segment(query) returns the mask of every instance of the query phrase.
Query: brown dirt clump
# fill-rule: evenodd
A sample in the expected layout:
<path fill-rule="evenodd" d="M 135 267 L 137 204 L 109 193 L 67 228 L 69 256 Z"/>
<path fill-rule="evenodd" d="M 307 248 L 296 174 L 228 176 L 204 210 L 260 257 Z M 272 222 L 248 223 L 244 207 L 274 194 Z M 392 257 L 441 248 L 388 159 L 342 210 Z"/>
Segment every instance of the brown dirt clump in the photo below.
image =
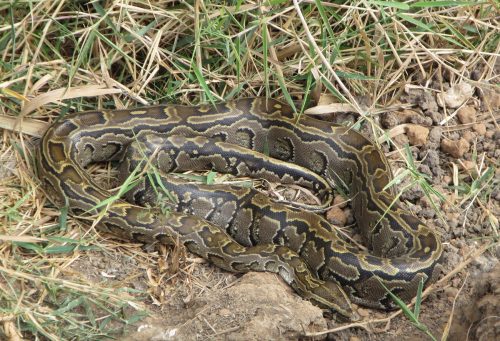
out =
<path fill-rule="evenodd" d="M 169 314 L 165 314 L 163 318 L 149 321 L 141 326 L 140 331 L 128 336 L 125 340 L 190 340 L 213 339 L 242 340 L 261 340 L 265 339 L 282 340 L 297 339 L 305 333 L 311 333 L 326 329 L 326 323 L 321 310 L 308 302 L 293 294 L 290 288 L 272 274 L 266 273 L 250 273 L 243 276 L 226 288 L 200 300 L 200 302 L 191 302 L 192 306 L 186 308 L 192 312 L 189 317 L 182 321 L 170 322 Z"/>

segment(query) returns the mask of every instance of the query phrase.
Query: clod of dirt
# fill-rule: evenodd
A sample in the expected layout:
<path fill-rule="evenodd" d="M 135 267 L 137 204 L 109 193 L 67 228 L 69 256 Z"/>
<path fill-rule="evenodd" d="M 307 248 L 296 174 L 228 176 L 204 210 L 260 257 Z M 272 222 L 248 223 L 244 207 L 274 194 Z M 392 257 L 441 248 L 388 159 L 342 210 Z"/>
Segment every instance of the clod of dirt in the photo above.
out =
<path fill-rule="evenodd" d="M 457 116 L 459 120 L 462 124 L 472 123 L 476 122 L 476 109 L 472 106 L 464 106 L 458 110 L 457 115 Z"/>
<path fill-rule="evenodd" d="M 425 127 L 418 125 L 414 124 L 410 124 L 405 127 L 405 131 L 409 141 L 411 145 L 418 146 L 424 145 L 426 143 L 428 135 L 429 135 L 429 129 Z"/>
<path fill-rule="evenodd" d="M 463 139 L 464 139 L 469 142 L 473 142 L 476 138 L 476 134 L 473 132 L 469 130 L 465 130 L 462 135 Z"/>
<path fill-rule="evenodd" d="M 387 129 L 393 128 L 395 126 L 399 123 L 399 120 L 395 113 L 391 112 L 386 112 L 388 113 L 383 113 L 380 118 L 380 122 L 383 127 Z"/>
<path fill-rule="evenodd" d="M 347 205 L 347 201 L 344 197 L 340 195 L 336 195 L 334 198 L 333 202 L 333 206 L 338 206 L 336 207 L 345 208 Z"/>
<path fill-rule="evenodd" d="M 419 113 L 413 110 L 407 109 L 403 109 L 405 110 L 399 111 L 396 113 L 399 123 L 408 123 L 411 121 L 412 117 L 419 116 Z"/>
<path fill-rule="evenodd" d="M 432 112 L 438 111 L 438 106 L 436 102 L 436 100 L 431 91 L 424 91 L 419 100 L 418 99 L 418 104 L 422 110 L 429 111 L 434 111 Z"/>
<path fill-rule="evenodd" d="M 479 135 L 484 136 L 486 133 L 486 125 L 483 123 L 478 123 L 473 125 L 473 130 L 479 134 Z"/>
<path fill-rule="evenodd" d="M 338 206 L 334 206 L 329 210 L 327 211 L 326 216 L 327 220 L 333 224 L 337 226 L 344 227 L 347 221 L 347 217 L 343 210 L 339 207 Z"/>
<path fill-rule="evenodd" d="M 205 305 L 200 307 L 193 317 L 182 323 L 172 326 L 166 326 L 164 321 L 152 322 L 146 325 L 139 331 L 129 336 L 126 340 L 188 340 L 211 339 L 246 340 L 271 340 L 278 339 L 285 340 L 298 339 L 306 333 L 325 330 L 327 326 L 321 309 L 304 300 L 294 293 L 284 282 L 277 280 L 275 275 L 270 273 L 248 273 L 243 276 L 230 287 L 219 291 L 209 297 Z"/>
<path fill-rule="evenodd" d="M 436 144 L 439 144 L 441 140 L 442 134 L 442 128 L 440 127 L 434 127 L 430 130 L 429 137 L 429 141 Z"/>
<path fill-rule="evenodd" d="M 491 340 L 500 340 L 500 304 L 498 304 L 500 297 L 500 283 L 497 278 L 500 278 L 500 263 L 497 263 L 491 272 L 484 274 L 480 280 L 474 281 L 477 283 L 474 292 L 474 297 L 461 304 L 455 312 L 453 323 L 449 340 L 457 340 L 464 339 L 484 341 Z"/>
<path fill-rule="evenodd" d="M 397 135 L 393 138 L 393 142 L 398 146 L 403 146 L 409 143 L 409 140 L 407 135 L 405 134 L 399 134 L 401 135 Z"/>
<path fill-rule="evenodd" d="M 459 139 L 461 140 L 455 141 L 446 138 L 441 140 L 441 150 L 446 153 L 447 153 L 456 158 L 461 158 L 465 153 L 469 151 L 470 145 L 470 144 L 466 139 L 462 138 Z"/>
<path fill-rule="evenodd" d="M 439 106 L 444 107 L 453 108 L 457 108 L 460 106 L 472 97 L 474 89 L 470 84 L 464 82 L 454 85 L 444 92 L 437 95 L 437 102 Z"/>
<path fill-rule="evenodd" d="M 483 106 L 488 110 L 496 110 L 500 109 L 500 91 L 497 87 L 493 89 L 485 87 L 481 89 L 481 97 Z"/>

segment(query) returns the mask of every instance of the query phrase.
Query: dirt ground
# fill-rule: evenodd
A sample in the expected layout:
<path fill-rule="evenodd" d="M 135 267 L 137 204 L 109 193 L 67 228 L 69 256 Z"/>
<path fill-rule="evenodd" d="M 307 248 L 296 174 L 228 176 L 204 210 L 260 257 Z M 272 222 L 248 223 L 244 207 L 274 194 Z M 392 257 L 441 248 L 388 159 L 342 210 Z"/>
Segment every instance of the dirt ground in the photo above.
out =
<path fill-rule="evenodd" d="M 408 142 L 419 172 L 427 175 L 431 186 L 447 199 L 443 203 L 436 199 L 439 210 L 435 210 L 430 201 L 419 186 L 414 185 L 402 194 L 402 200 L 418 216 L 436 229 L 444 242 L 443 279 L 431 287 L 422 305 L 420 319 L 437 339 L 447 332 L 449 340 L 494 340 L 500 338 L 500 275 L 498 235 L 498 218 L 500 211 L 500 192 L 499 183 L 500 131 L 498 127 L 500 100 L 500 91 L 489 86 L 471 86 L 462 83 L 454 86 L 445 83 L 444 97 L 438 98 L 432 88 L 409 87 L 394 110 L 380 115 L 380 124 L 400 147 Z M 425 337 L 402 313 L 378 311 L 356 307 L 361 320 L 353 322 L 340 321 L 299 297 L 275 275 L 262 273 L 236 275 L 223 272 L 184 250 L 181 246 L 153 251 L 139 245 L 116 244 L 104 252 L 93 251 L 84 253 L 70 266 L 74 271 L 92 282 L 114 287 L 126 286 L 149 293 L 143 297 L 151 316 L 127 327 L 122 336 L 127 340 L 239 340 L 286 339 L 379 340 L 419 340 Z M 354 223 L 349 206 L 329 212 L 329 219 L 356 239 L 357 235 L 348 227 Z M 384 146 L 396 175 L 403 164 L 397 150 Z M 323 118 L 343 122 L 356 119 L 352 113 L 336 113 Z M 445 115 L 441 103 L 447 101 L 448 110 L 454 106 L 453 99 L 460 104 Z M 464 194 L 456 188 L 471 186 Z M 445 125 L 439 125 L 444 119 L 448 120 Z"/>

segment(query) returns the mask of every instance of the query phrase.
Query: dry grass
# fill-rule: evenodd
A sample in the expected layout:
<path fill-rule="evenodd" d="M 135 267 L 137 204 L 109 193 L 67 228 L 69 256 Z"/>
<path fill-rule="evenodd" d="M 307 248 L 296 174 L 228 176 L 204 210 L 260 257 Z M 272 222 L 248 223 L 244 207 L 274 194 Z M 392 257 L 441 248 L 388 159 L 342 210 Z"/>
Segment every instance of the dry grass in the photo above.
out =
<path fill-rule="evenodd" d="M 499 5 L 496 0 L 474 3 L 445 1 L 440 3 L 409 1 L 405 3 L 364 0 L 333 3 L 318 1 L 232 1 L 233 5 L 222 5 L 214 1 L 117 0 L 92 2 L 67 0 L 0 1 L 0 249 L 0 323 L 3 327 L 0 337 L 15 340 L 23 338 L 51 340 L 105 338 L 118 335 L 125 325 L 141 318 L 144 309 L 138 301 L 153 300 L 160 305 L 166 296 L 160 285 L 179 280 L 204 291 L 204 285 L 193 278 L 197 261 L 178 254 L 174 257 L 144 252 L 137 246 L 103 239 L 85 226 L 53 208 L 38 187 L 33 161 L 37 140 L 47 124 L 68 113 L 97 108 L 117 108 L 164 102 L 192 104 L 252 96 L 280 97 L 296 107 L 299 113 L 306 107 L 294 102 L 319 101 L 321 93 L 345 102 L 369 124 L 377 139 L 384 136 L 377 123 L 377 114 L 399 103 L 398 99 L 409 83 L 428 89 L 430 80 L 452 83 L 493 84 L 499 82 L 495 67 L 500 55 Z M 117 287 L 75 272 L 73 264 L 93 253 L 124 254 L 147 273 L 129 273 Z M 495 213 L 483 191 L 493 191 L 480 183 L 463 198 L 465 206 L 478 201 L 489 219 L 495 220 Z M 147 278 L 149 286 L 143 290 L 128 289 L 131 278 Z M 498 113 L 489 112 L 481 120 L 496 122 Z M 415 168 L 412 173 L 420 184 L 427 187 Z M 462 128 L 445 123 L 445 131 Z M 479 164 L 479 176 L 487 169 Z M 494 186 L 490 178 L 485 186 Z"/>

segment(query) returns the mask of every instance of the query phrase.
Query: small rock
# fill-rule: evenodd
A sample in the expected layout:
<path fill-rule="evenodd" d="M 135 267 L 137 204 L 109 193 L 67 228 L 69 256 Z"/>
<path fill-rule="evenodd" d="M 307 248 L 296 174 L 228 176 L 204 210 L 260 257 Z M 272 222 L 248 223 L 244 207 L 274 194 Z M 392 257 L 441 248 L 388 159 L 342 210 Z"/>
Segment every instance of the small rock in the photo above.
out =
<path fill-rule="evenodd" d="M 457 115 L 457 116 L 459 120 L 462 124 L 472 123 L 476 122 L 476 110 L 473 106 L 469 105 L 465 106 L 464 106 L 458 110 Z"/>
<path fill-rule="evenodd" d="M 460 140 L 456 141 L 451 140 L 447 139 L 443 139 L 441 142 L 441 150 L 446 153 L 447 153 L 456 158 L 461 158 L 465 153 L 469 151 L 470 145 L 468 141 L 462 138 Z"/>
<path fill-rule="evenodd" d="M 453 180 L 451 176 L 447 175 L 443 176 L 443 183 L 447 185 L 451 184 Z"/>
<path fill-rule="evenodd" d="M 370 315 L 370 311 L 366 309 L 362 308 L 358 308 L 360 309 L 357 309 L 357 313 L 362 317 L 368 317 Z"/>
<path fill-rule="evenodd" d="M 333 205 L 338 207 L 341 208 L 345 208 L 347 205 L 347 201 L 344 197 L 340 195 L 336 195 L 334 198 L 333 203 Z"/>
<path fill-rule="evenodd" d="M 479 134 L 479 135 L 484 136 L 486 133 L 486 125 L 483 123 L 477 123 L 473 125 L 473 130 Z"/>
<path fill-rule="evenodd" d="M 359 337 L 355 336 L 350 336 L 349 339 L 349 341 L 361 341 L 361 339 Z"/>
<path fill-rule="evenodd" d="M 347 222 L 347 218 L 344 212 L 340 207 L 335 206 L 333 207 L 327 211 L 326 216 L 327 220 L 333 224 L 339 226 L 345 226 L 346 222 Z"/>
<path fill-rule="evenodd" d="M 429 134 L 429 129 L 425 127 L 418 125 L 412 124 L 408 124 L 405 128 L 406 134 L 411 145 L 419 146 L 425 144 L 427 140 L 427 138 Z"/>
<path fill-rule="evenodd" d="M 444 107 L 453 108 L 457 108 L 467 101 L 467 100 L 471 98 L 473 94 L 473 88 L 469 83 L 461 82 L 463 83 L 456 84 L 451 87 L 443 93 L 439 93 L 437 96 L 437 102 L 439 106 Z"/>

